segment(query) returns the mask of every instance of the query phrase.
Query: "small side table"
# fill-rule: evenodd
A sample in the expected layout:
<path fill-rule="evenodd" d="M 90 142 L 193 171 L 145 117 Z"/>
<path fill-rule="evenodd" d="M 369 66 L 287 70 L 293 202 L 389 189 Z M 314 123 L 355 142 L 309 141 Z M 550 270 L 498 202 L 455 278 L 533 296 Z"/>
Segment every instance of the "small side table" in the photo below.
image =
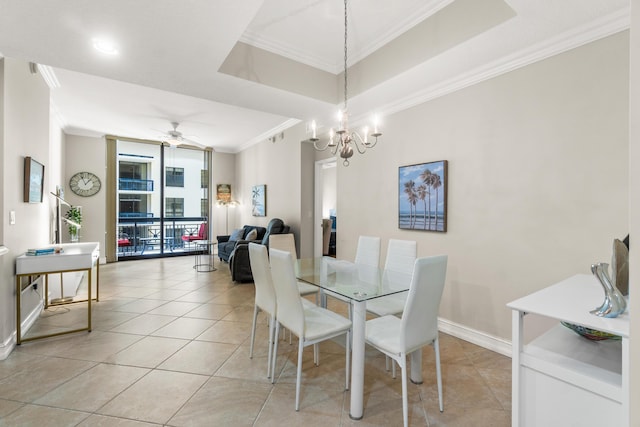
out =
<path fill-rule="evenodd" d="M 215 256 L 214 251 L 215 245 L 217 245 L 217 241 L 203 240 L 196 240 L 192 242 L 195 244 L 196 250 L 194 268 L 197 272 L 211 272 L 217 270 L 214 265 Z"/>

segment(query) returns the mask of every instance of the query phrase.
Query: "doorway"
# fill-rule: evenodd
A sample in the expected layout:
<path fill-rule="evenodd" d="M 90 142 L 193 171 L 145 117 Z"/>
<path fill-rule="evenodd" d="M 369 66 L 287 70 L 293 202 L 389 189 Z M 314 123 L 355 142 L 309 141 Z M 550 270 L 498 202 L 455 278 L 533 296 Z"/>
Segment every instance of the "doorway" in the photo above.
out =
<path fill-rule="evenodd" d="M 314 257 L 327 256 L 336 256 L 337 218 L 337 177 L 336 158 L 332 158 L 315 161 L 315 185 L 314 192 L 315 196 L 314 205 Z"/>

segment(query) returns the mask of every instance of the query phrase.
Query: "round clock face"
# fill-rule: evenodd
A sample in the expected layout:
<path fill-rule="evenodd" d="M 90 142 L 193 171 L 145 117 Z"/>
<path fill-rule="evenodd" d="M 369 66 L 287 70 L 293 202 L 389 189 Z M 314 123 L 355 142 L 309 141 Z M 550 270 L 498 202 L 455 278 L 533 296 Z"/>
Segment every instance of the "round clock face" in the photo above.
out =
<path fill-rule="evenodd" d="M 85 197 L 92 196 L 99 192 L 101 185 L 100 179 L 94 174 L 89 172 L 79 172 L 72 176 L 69 182 L 70 187 L 73 192 L 77 195 Z"/>

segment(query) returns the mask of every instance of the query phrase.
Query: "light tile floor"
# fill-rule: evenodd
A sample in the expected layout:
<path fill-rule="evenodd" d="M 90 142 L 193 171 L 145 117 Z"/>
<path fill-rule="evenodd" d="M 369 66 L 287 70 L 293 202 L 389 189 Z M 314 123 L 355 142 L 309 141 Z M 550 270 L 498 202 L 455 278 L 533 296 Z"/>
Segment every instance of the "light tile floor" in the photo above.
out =
<path fill-rule="evenodd" d="M 373 350 L 367 350 L 365 378 L 365 411 L 363 420 L 354 421 L 349 418 L 349 392 L 344 390 L 344 349 L 334 342 L 320 344 L 320 366 L 313 366 L 311 348 L 305 349 L 300 412 L 294 410 L 297 345 L 282 341 L 279 348 L 276 385 L 272 385 L 266 377 L 266 317 L 261 314 L 254 359 L 248 357 L 254 294 L 253 283 L 235 284 L 231 282 L 227 264 L 221 264 L 216 272 L 198 273 L 193 270 L 193 257 L 173 258 L 123 262 L 101 266 L 100 302 L 93 304 L 93 331 L 22 343 L 6 360 L 0 362 L 0 426 L 279 426 L 284 425 L 327 426 L 402 426 L 401 381 L 385 371 L 385 358 Z M 414 426 L 509 426 L 511 402 L 511 363 L 509 358 L 447 335 L 440 335 L 445 411 L 439 413 L 433 351 L 430 346 L 423 350 L 423 385 L 409 384 L 410 424 Z M 55 307 L 46 312 L 30 332 L 81 326 L 86 322 L 86 303 Z M 344 314 L 347 306 L 332 299 L 329 307 Z"/>

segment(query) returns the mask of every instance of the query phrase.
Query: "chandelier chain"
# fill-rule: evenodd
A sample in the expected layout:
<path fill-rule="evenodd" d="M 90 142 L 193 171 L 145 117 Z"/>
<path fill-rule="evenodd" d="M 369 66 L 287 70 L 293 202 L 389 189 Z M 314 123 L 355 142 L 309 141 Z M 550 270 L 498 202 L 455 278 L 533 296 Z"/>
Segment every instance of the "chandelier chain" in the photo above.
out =
<path fill-rule="evenodd" d="M 349 129 L 348 116 L 349 118 L 348 105 L 348 0 L 344 0 L 344 105 L 343 110 L 339 112 L 339 121 L 337 131 L 332 128 L 329 131 L 329 137 L 327 142 L 323 144 L 319 144 L 320 139 L 316 135 L 316 124 L 313 120 L 311 124 L 312 136 L 309 140 L 314 143 L 314 148 L 319 151 L 330 149 L 332 154 L 342 158 L 344 167 L 349 165 L 349 159 L 357 152 L 363 155 L 366 150 L 376 146 L 378 139 L 382 134 L 378 129 L 377 119 L 374 119 L 374 125 L 373 132 L 369 134 L 369 128 L 364 126 L 362 134 Z"/>
<path fill-rule="evenodd" d="M 347 0 L 344 0 L 344 109 L 346 114 L 347 108 L 348 91 L 347 84 L 347 52 L 348 48 L 347 47 L 347 34 L 348 36 L 347 29 L 348 24 L 347 17 Z"/>

